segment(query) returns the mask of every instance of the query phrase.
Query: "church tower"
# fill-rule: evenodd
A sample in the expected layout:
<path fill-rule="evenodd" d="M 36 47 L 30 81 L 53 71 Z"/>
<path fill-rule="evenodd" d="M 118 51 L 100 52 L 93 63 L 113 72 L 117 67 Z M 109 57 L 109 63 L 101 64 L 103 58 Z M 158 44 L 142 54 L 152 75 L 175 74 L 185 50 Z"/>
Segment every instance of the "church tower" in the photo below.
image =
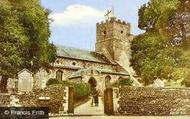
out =
<path fill-rule="evenodd" d="M 115 62 L 119 64 L 125 69 L 130 72 L 130 62 L 131 53 L 130 42 L 132 41 L 133 37 L 133 35 L 131 35 L 130 28 L 130 24 L 125 22 L 119 19 L 118 21 L 115 17 L 111 17 L 104 22 L 98 23 L 96 25 L 96 52 L 98 52 L 104 54 L 111 62 Z"/>

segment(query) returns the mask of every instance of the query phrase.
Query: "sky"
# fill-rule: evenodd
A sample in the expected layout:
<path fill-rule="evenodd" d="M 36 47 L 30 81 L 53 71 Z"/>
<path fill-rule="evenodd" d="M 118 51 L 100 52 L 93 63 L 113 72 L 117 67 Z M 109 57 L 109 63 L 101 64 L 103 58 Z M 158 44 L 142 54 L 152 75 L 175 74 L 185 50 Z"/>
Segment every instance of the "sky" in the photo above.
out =
<path fill-rule="evenodd" d="M 131 24 L 131 30 L 132 34 L 136 35 L 141 33 L 144 31 L 141 31 L 138 27 L 138 10 L 140 6 L 148 2 L 148 0 L 41 0 L 41 2 L 42 6 L 46 8 L 51 10 L 51 14 L 50 14 L 49 18 L 53 19 L 52 23 L 50 25 L 51 34 L 50 38 L 50 42 L 53 42 L 55 45 L 72 47 L 81 49 L 90 50 L 94 50 L 95 48 L 96 34 L 96 23 L 105 20 L 104 15 L 106 10 L 109 9 L 114 8 L 114 16 Z"/>

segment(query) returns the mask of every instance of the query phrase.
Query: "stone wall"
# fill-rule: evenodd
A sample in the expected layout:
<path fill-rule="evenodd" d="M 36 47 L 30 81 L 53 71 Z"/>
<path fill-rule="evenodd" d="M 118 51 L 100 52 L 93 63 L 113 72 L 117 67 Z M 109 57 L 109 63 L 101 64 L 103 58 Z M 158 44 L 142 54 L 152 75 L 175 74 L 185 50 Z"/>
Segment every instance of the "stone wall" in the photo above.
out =
<path fill-rule="evenodd" d="M 49 107 L 51 113 L 59 113 L 59 111 L 68 111 L 64 109 L 66 109 L 69 107 L 63 107 L 64 103 L 68 102 L 65 97 L 68 95 L 68 89 L 66 93 L 65 90 L 68 88 L 61 86 L 57 85 L 54 85 L 47 87 L 43 90 L 34 90 L 33 92 L 21 94 L 14 94 L 17 100 L 18 98 L 19 100 L 18 104 L 24 107 Z M 10 98 L 11 94 L 1 94 L 0 97 L 0 107 L 8 107 L 10 104 L 11 100 Z"/>
<path fill-rule="evenodd" d="M 119 114 L 126 115 L 190 115 L 190 89 L 188 88 L 174 88 L 176 89 L 168 88 L 154 88 L 148 87 L 150 88 L 138 87 L 121 87 L 123 88 L 119 88 L 118 95 L 118 105 L 115 106 L 118 106 L 117 110 Z"/>
<path fill-rule="evenodd" d="M 0 106 L 3 107 L 9 104 L 10 104 L 10 95 L 8 94 L 0 94 Z"/>

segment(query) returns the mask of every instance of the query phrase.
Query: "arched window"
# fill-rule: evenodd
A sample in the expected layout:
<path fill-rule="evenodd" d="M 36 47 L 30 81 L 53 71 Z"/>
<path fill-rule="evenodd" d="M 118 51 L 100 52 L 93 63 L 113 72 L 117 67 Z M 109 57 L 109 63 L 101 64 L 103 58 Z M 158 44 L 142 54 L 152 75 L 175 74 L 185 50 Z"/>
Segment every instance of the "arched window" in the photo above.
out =
<path fill-rule="evenodd" d="M 119 81 L 123 79 L 123 77 L 119 77 L 118 79 Z"/>
<path fill-rule="evenodd" d="M 111 76 L 107 75 L 105 78 L 105 87 L 109 87 L 110 85 Z"/>
<path fill-rule="evenodd" d="M 56 73 L 56 79 L 61 81 L 62 80 L 63 72 L 60 70 L 59 69 Z"/>

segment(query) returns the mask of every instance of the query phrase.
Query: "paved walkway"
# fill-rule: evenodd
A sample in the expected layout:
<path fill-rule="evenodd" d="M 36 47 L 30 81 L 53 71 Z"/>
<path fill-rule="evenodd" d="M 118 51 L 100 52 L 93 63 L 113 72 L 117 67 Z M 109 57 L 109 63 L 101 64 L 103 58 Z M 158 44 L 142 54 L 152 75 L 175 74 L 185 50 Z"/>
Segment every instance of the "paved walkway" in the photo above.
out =
<path fill-rule="evenodd" d="M 52 119 L 190 119 L 190 116 L 75 116 L 71 117 L 59 117 L 49 118 Z"/>
<path fill-rule="evenodd" d="M 99 105 L 97 106 L 91 106 L 91 100 L 90 100 L 87 102 L 79 106 L 74 109 L 74 114 L 77 115 L 104 115 L 104 108 L 103 103 L 101 97 L 99 97 Z"/>

